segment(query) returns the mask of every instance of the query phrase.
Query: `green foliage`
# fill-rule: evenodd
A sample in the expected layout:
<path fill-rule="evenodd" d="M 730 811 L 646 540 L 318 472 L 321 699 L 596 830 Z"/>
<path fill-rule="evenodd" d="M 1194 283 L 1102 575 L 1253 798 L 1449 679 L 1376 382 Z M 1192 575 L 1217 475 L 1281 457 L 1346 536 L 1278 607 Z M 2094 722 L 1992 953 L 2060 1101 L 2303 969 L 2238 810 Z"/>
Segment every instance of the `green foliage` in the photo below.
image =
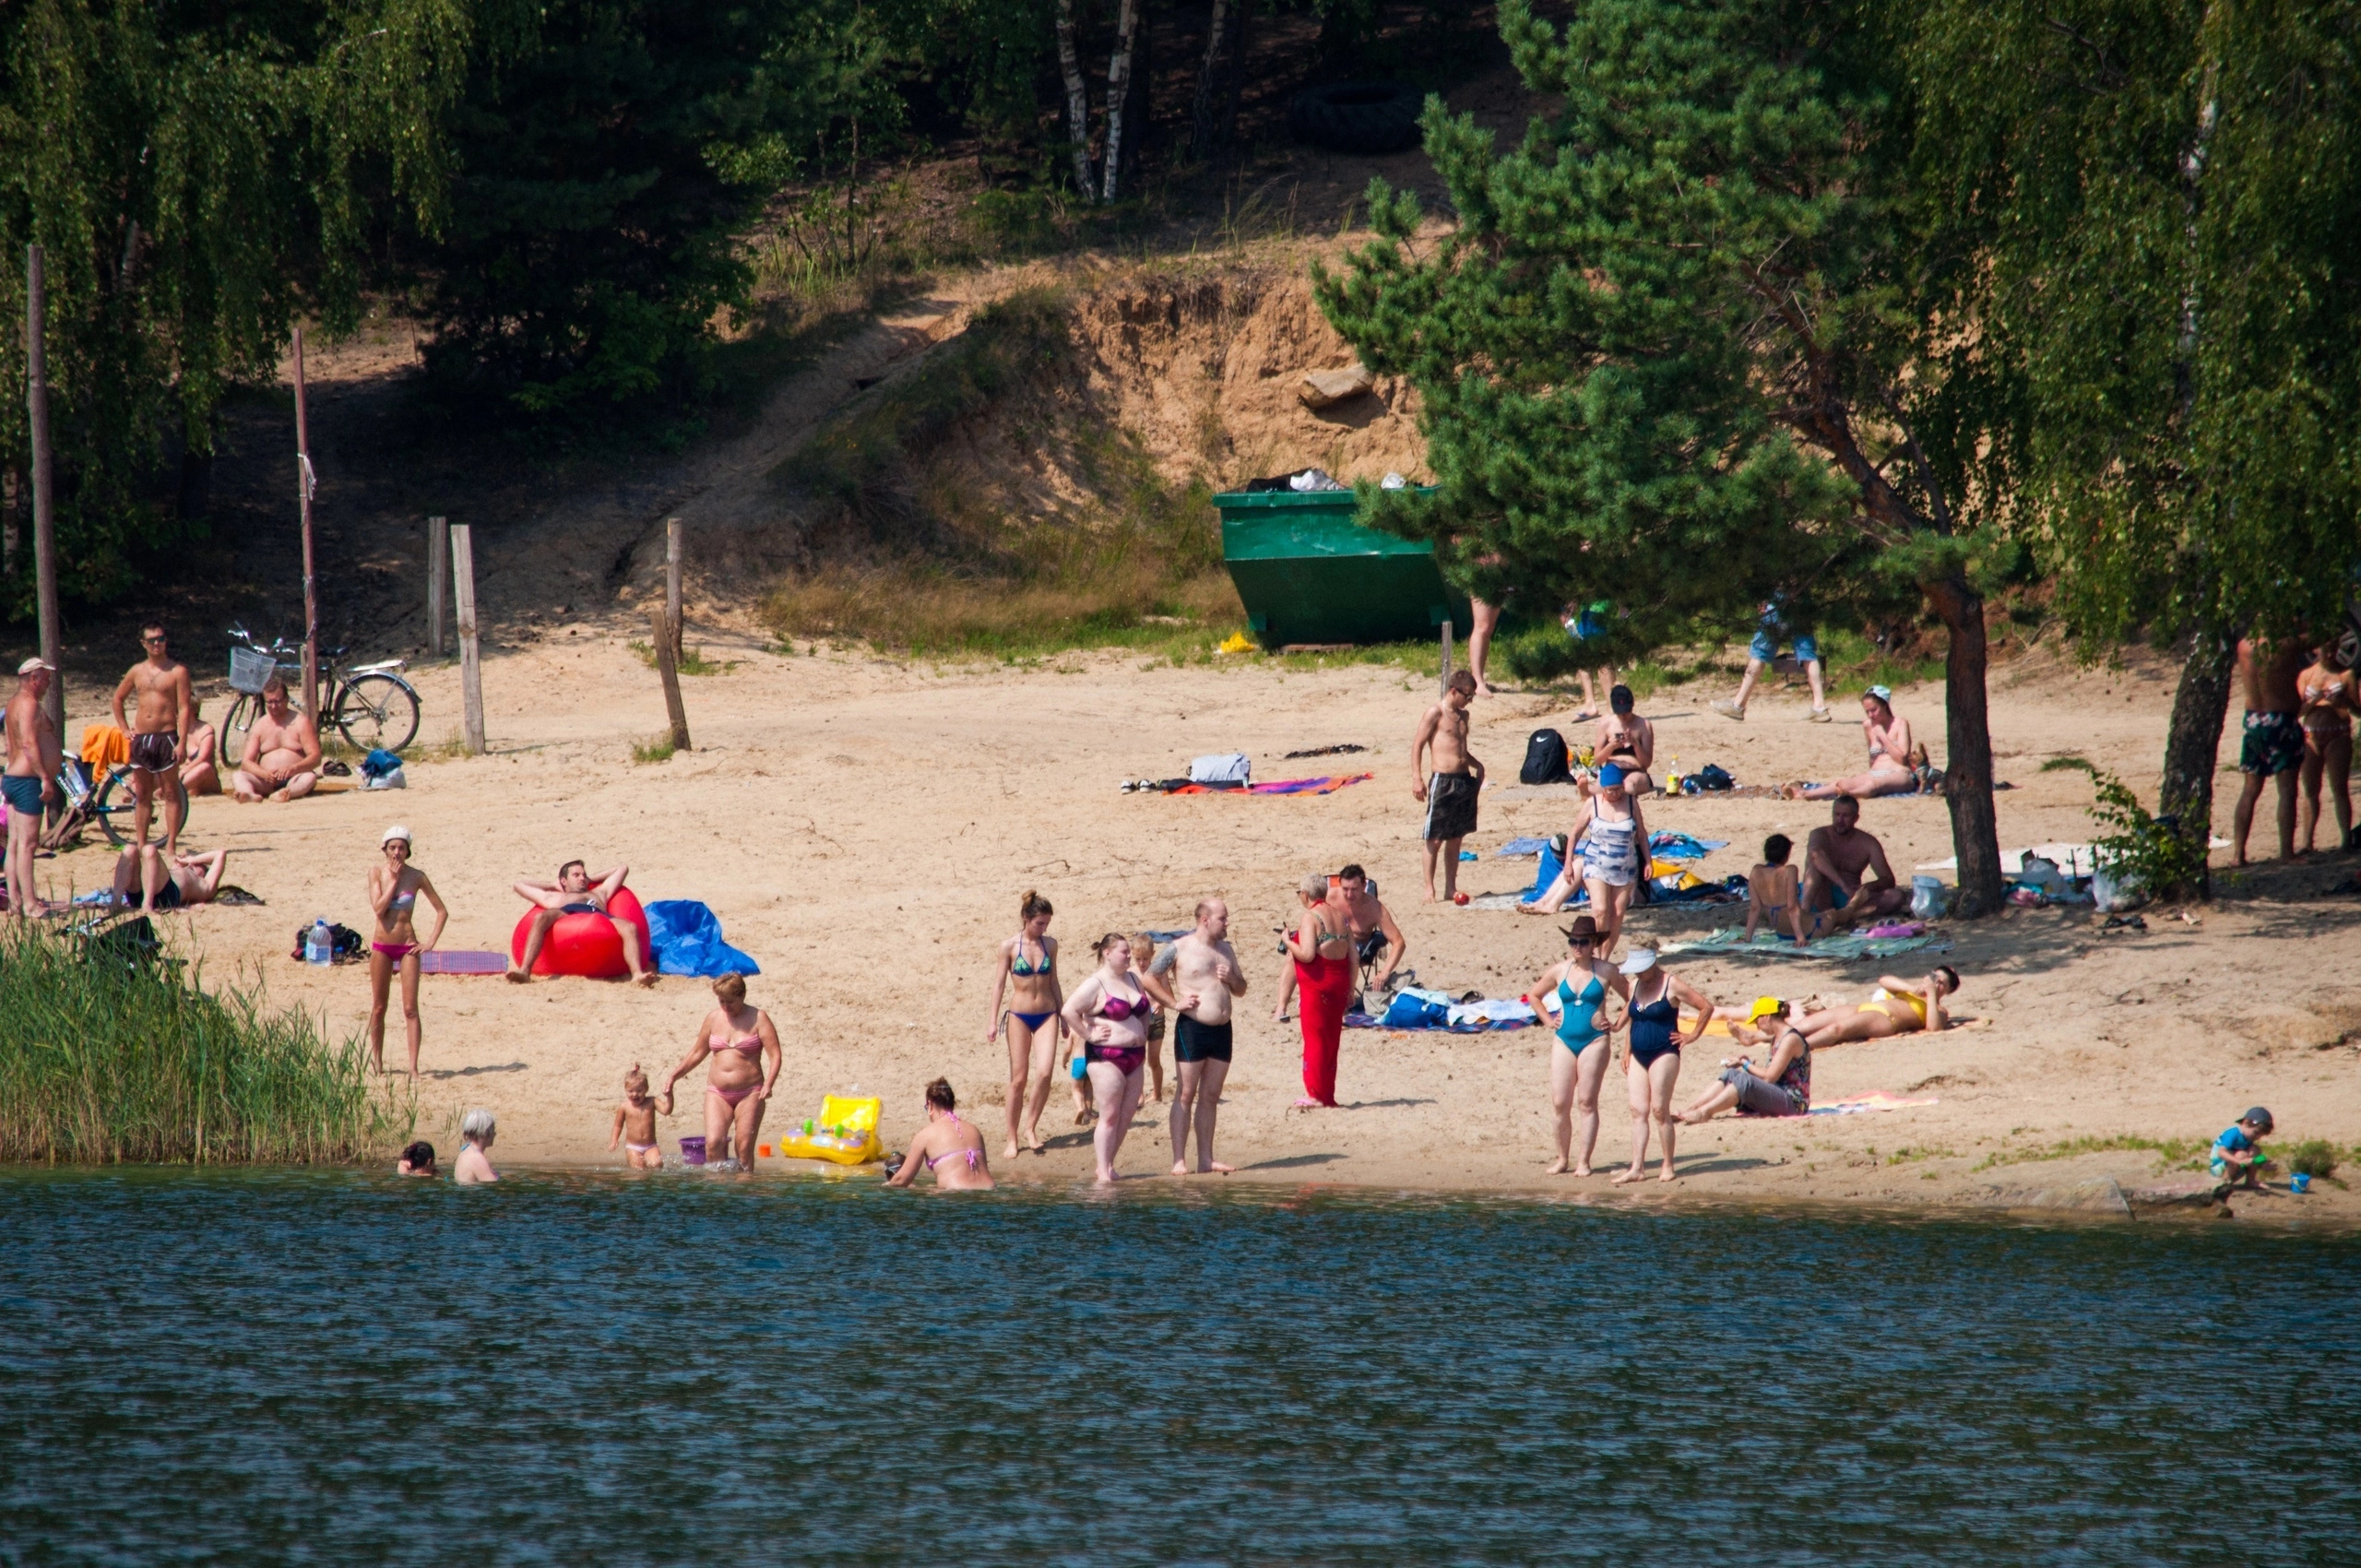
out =
<path fill-rule="evenodd" d="M 17 924 L 0 938 L 0 1159 L 81 1162 L 169 1161 L 289 1163 L 342 1162 L 386 1155 L 409 1134 L 411 1112 L 371 1089 L 359 1039 L 330 1046 L 305 1014 L 267 1010 L 258 987 L 208 992 L 178 964 L 136 964 L 85 949 L 82 940 Z"/>
<path fill-rule="evenodd" d="M 2327 1140 L 2315 1138 L 2296 1143 L 2288 1152 L 2286 1166 L 2291 1174 L 2308 1175 L 2316 1180 L 2331 1180 L 2338 1164 L 2338 1152 L 2336 1146 Z"/>
<path fill-rule="evenodd" d="M 2194 885 L 2202 877 L 2209 851 L 2210 826 L 2204 823 L 2183 826 L 2151 815 L 2141 804 L 2135 792 L 2115 776 L 2077 756 L 2058 756 L 2044 762 L 2042 772 L 2074 771 L 2086 774 L 2094 782 L 2095 801 L 2090 814 L 2106 831 L 2094 835 L 2092 842 L 2096 860 L 2129 890 L 2157 897 Z"/>
<path fill-rule="evenodd" d="M 2052 1160 L 2114 1152 L 2144 1152 L 2155 1155 L 2157 1169 L 2189 1168 L 2203 1169 L 2205 1161 L 2201 1158 L 2209 1146 L 2203 1139 L 2157 1138 L 2135 1134 L 2112 1135 L 2083 1135 L 2039 1146 L 1995 1150 L 1972 1170 L 1975 1171 L 2008 1164 Z"/>
<path fill-rule="evenodd" d="M 675 662 L 675 673 L 685 676 L 711 676 L 724 674 L 741 666 L 741 660 L 723 660 L 708 658 L 702 647 L 683 647 Z M 643 640 L 633 640 L 627 645 L 630 651 L 647 668 L 656 669 L 656 650 L 652 644 Z"/>
<path fill-rule="evenodd" d="M 635 742 L 631 746 L 634 763 L 640 765 L 651 765 L 668 762 L 679 750 L 668 730 L 643 742 Z"/>

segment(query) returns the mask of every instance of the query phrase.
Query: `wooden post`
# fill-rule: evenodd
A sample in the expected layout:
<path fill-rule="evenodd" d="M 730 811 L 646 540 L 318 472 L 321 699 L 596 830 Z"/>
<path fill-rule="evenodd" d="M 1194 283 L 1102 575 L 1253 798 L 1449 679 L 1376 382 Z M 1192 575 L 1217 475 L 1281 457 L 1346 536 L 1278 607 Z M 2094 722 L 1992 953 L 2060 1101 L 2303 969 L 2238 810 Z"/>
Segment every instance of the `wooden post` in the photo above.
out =
<path fill-rule="evenodd" d="M 448 547 L 448 519 L 440 516 L 428 518 L 427 549 L 427 595 L 428 650 L 431 655 L 438 657 L 444 653 L 444 622 Z"/>
<path fill-rule="evenodd" d="M 486 749 L 470 529 L 469 525 L 454 525 L 449 528 L 457 636 L 461 663 L 464 732 L 466 748 L 473 754 L 482 754 Z"/>
<path fill-rule="evenodd" d="M 651 609 L 652 643 L 667 707 L 672 743 L 677 751 L 693 750 L 672 649 L 678 636 L 678 627 L 667 624 L 667 619 L 660 610 Z"/>
<path fill-rule="evenodd" d="M 667 566 L 665 612 L 671 635 L 671 654 L 676 664 L 682 655 L 683 626 L 682 591 L 683 522 L 676 517 L 667 519 Z M 679 742 L 685 748 L 685 741 Z"/>
<path fill-rule="evenodd" d="M 1447 695 L 1453 664 L 1453 627 L 1450 615 L 1446 612 L 1441 623 L 1440 641 L 1439 695 Z"/>
<path fill-rule="evenodd" d="M 50 436 L 45 361 L 45 280 L 42 248 L 37 244 L 28 247 L 28 405 L 31 455 L 40 657 L 53 667 L 60 666 L 59 641 L 61 631 L 54 532 L 53 470 Z M 61 668 L 53 673 L 45 705 L 62 746 L 65 742 L 65 685 Z"/>
<path fill-rule="evenodd" d="M 309 457 L 303 331 L 299 324 L 292 332 L 294 394 L 305 622 L 302 665 L 303 709 L 318 722 L 318 625 L 312 504 L 314 476 Z"/>

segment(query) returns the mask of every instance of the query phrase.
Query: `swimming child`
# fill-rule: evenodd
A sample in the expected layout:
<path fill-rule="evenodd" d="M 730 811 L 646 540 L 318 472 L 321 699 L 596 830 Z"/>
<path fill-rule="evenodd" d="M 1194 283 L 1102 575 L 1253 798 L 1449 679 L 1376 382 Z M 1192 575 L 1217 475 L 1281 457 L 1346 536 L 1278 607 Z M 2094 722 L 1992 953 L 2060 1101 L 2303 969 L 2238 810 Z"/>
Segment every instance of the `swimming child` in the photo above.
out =
<path fill-rule="evenodd" d="M 431 1143 L 421 1140 L 412 1143 L 402 1151 L 397 1163 L 397 1174 L 401 1176 L 433 1178 L 437 1175 L 435 1150 Z"/>
<path fill-rule="evenodd" d="M 2260 1147 L 2260 1139 L 2271 1134 L 2275 1124 L 2270 1111 L 2259 1106 L 2249 1109 L 2234 1126 L 2225 1130 L 2212 1147 L 2210 1165 L 2212 1175 L 2254 1191 L 2261 1191 L 2261 1169 L 2269 1163 L 2269 1158 Z"/>
<path fill-rule="evenodd" d="M 649 1089 L 648 1081 L 638 1063 L 634 1063 L 623 1076 L 624 1099 L 616 1109 L 609 1149 L 611 1153 L 620 1140 L 626 1152 L 627 1168 L 659 1169 L 662 1161 L 657 1144 L 656 1123 L 658 1104 Z"/>
<path fill-rule="evenodd" d="M 1747 943 L 1753 943 L 1759 922 L 1769 920 L 1774 932 L 1783 917 L 1797 944 L 1805 941 L 1799 873 L 1789 861 L 1793 845 L 1786 836 L 1775 833 L 1765 838 L 1762 861 L 1749 873 L 1749 904 L 1745 932 Z"/>

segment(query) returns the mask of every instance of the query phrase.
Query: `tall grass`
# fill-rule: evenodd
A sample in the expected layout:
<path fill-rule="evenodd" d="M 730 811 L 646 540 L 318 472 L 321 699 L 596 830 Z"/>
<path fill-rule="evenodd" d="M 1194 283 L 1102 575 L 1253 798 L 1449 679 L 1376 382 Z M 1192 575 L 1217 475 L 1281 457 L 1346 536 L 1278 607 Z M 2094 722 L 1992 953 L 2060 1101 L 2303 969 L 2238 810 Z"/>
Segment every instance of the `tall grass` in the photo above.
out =
<path fill-rule="evenodd" d="M 109 942 L 21 927 L 0 936 L 0 1159 L 65 1162 L 332 1163 L 386 1155 L 409 1135 L 415 1111 L 371 1087 L 359 1038 L 331 1046 L 301 1011 L 268 1009 L 258 987 L 206 992 L 193 970 L 160 961 L 136 961 Z"/>

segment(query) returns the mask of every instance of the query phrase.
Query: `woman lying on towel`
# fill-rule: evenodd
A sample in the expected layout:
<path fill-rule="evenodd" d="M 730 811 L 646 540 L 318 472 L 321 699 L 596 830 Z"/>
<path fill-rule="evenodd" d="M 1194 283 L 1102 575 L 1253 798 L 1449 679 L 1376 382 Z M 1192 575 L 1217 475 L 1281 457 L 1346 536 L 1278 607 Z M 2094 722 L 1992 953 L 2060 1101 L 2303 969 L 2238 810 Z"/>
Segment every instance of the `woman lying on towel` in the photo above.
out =
<path fill-rule="evenodd" d="M 1881 975 L 1872 999 L 1855 1006 L 1840 1006 L 1809 1013 L 1795 1020 L 1791 1028 L 1802 1034 L 1811 1050 L 1922 1030 L 1940 1031 L 1951 1026 L 1943 1006 L 1943 999 L 1957 991 L 1961 982 L 1956 969 L 1943 964 L 1915 985 L 1893 975 Z"/>
<path fill-rule="evenodd" d="M 1787 785 L 1781 792 L 1790 799 L 1832 800 L 1843 795 L 1857 799 L 1916 792 L 1921 783 L 1913 763 L 1914 747 L 1911 725 L 1892 709 L 1890 687 L 1873 684 L 1861 697 L 1864 741 L 1869 760 L 1866 772 L 1822 785 Z"/>

